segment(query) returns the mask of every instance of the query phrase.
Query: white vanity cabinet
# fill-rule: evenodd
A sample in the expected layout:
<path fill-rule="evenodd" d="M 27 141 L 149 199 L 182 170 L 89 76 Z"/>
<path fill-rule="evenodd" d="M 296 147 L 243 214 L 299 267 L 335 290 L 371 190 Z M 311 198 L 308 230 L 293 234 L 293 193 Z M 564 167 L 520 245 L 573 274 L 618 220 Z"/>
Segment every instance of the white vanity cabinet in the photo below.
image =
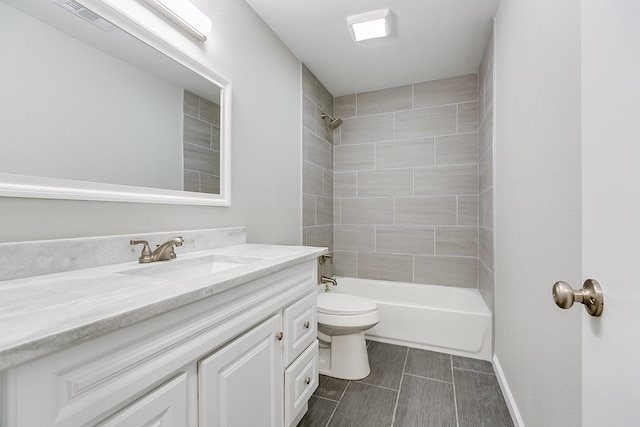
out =
<path fill-rule="evenodd" d="M 7 370 L 2 373 L 2 427 L 83 426 L 87 425 L 114 426 L 158 425 L 163 426 L 289 426 L 297 423 L 306 410 L 308 400 L 318 384 L 316 326 L 316 295 L 317 269 L 315 260 L 309 260 L 160 315 Z"/>
<path fill-rule="evenodd" d="M 304 297 L 284 308 L 283 312 L 273 316 L 199 362 L 198 368 L 200 425 L 208 427 L 245 426 L 289 426 L 296 423 L 306 411 L 309 398 L 318 385 L 316 292 L 312 291 Z"/>

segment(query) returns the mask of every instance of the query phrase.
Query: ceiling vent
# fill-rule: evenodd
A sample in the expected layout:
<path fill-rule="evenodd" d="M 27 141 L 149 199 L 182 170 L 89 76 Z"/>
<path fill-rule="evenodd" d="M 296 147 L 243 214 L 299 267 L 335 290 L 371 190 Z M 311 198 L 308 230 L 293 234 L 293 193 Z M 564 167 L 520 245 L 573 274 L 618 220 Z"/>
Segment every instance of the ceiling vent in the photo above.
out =
<path fill-rule="evenodd" d="M 114 29 L 114 25 L 100 16 L 77 2 L 73 0 L 55 0 L 55 3 L 70 12 L 104 31 L 110 31 Z"/>

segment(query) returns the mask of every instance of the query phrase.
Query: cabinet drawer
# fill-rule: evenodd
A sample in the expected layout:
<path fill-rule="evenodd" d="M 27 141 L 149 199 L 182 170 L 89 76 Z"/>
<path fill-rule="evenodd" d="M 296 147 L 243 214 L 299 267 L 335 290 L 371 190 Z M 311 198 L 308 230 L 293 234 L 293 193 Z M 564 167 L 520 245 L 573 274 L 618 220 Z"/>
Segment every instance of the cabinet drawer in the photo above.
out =
<path fill-rule="evenodd" d="M 188 425 L 187 402 L 187 373 L 182 373 L 176 377 L 147 394 L 127 407 L 115 414 L 103 422 L 98 424 L 97 427 L 116 427 L 139 426 L 158 426 L 169 427 L 173 426 L 178 427 Z"/>
<path fill-rule="evenodd" d="M 304 408 L 312 394 L 316 390 L 319 381 L 318 370 L 318 342 L 316 339 L 291 366 L 285 370 L 285 426 L 289 426 L 296 417 L 299 412 Z"/>
<path fill-rule="evenodd" d="M 284 335 L 283 360 L 283 366 L 286 367 L 294 360 L 311 344 L 317 339 L 317 293 L 314 291 L 291 305 L 284 310 L 284 322 L 283 331 Z"/>

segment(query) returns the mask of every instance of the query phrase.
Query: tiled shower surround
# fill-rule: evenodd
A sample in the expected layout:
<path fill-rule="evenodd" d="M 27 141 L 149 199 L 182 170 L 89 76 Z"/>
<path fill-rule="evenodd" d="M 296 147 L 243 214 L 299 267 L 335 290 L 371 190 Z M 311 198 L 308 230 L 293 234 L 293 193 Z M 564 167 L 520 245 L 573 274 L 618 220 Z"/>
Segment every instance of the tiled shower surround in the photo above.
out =
<path fill-rule="evenodd" d="M 324 274 L 408 282 L 479 288 L 489 307 L 493 307 L 493 81 L 493 34 L 492 32 L 478 73 L 333 98 L 309 70 L 303 66 L 303 244 L 329 247 L 334 253 L 333 272 L 324 270 Z M 332 112 L 343 120 L 343 125 L 331 134 L 320 115 Z"/>
<path fill-rule="evenodd" d="M 479 166 L 479 268 L 478 287 L 489 308 L 493 313 L 494 285 L 494 253 L 493 194 L 493 64 L 494 33 L 492 29 L 479 72 L 479 114 L 480 120 L 479 143 L 479 153 L 480 157 Z"/>
<path fill-rule="evenodd" d="M 408 282 L 467 287 L 476 287 L 478 283 L 478 239 L 479 169 L 478 133 L 479 125 L 478 73 L 339 97 L 334 99 L 334 113 L 345 121 L 335 133 L 334 164 L 334 267 L 336 275 Z"/>
<path fill-rule="evenodd" d="M 219 105 L 198 96 L 185 90 L 183 105 L 184 118 L 183 127 L 184 185 L 184 191 L 190 191 L 216 194 L 220 194 L 220 110 Z"/>
<path fill-rule="evenodd" d="M 333 242 L 333 132 L 329 130 L 321 117 L 323 112 L 331 115 L 333 111 L 333 97 L 307 68 L 303 64 L 302 69 L 303 95 L 303 245 L 328 247 L 332 251 Z"/>

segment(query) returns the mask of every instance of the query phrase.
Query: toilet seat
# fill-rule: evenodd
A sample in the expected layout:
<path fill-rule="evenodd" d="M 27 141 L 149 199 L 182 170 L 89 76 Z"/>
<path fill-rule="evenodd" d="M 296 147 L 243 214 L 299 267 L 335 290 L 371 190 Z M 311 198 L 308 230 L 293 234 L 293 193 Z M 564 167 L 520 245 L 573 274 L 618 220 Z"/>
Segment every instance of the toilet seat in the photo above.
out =
<path fill-rule="evenodd" d="M 317 304 L 319 314 L 320 313 L 331 315 L 349 316 L 350 315 L 360 315 L 377 311 L 377 305 L 373 302 L 364 298 L 346 294 L 332 294 L 324 293 L 318 295 Z"/>

